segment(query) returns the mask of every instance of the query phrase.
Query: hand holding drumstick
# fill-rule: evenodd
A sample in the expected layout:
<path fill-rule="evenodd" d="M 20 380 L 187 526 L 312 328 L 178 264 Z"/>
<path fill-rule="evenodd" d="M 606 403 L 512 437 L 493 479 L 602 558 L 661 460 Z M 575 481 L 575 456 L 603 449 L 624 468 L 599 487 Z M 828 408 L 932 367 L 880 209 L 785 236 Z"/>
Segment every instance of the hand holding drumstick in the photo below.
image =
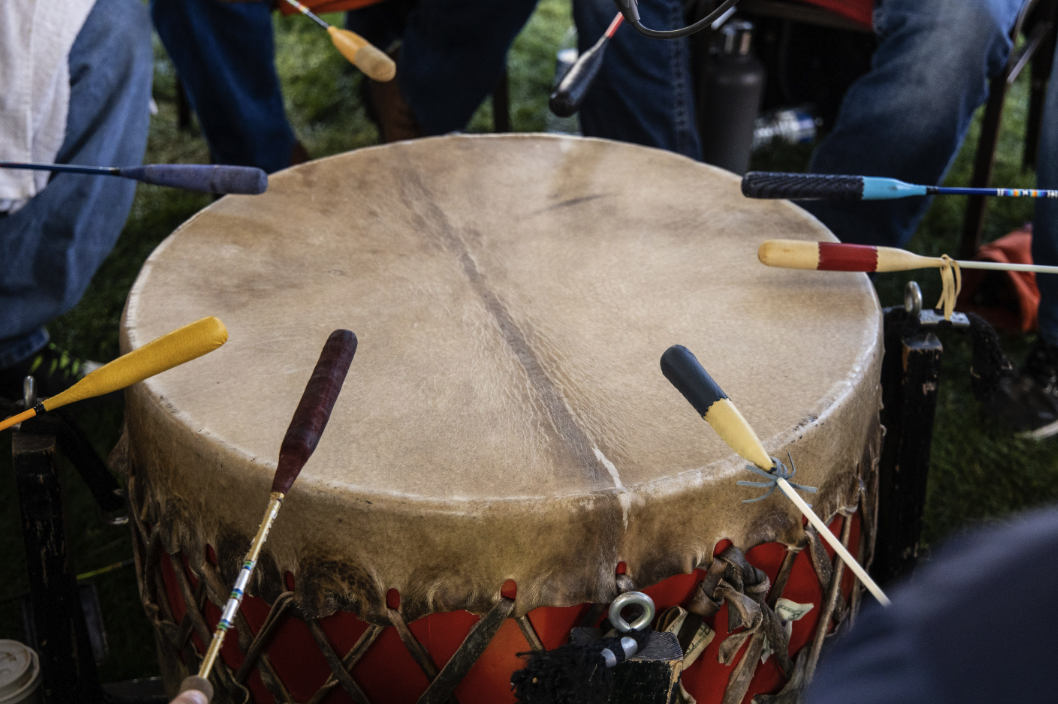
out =
<path fill-rule="evenodd" d="M 661 358 L 662 372 L 729 447 L 770 478 L 800 510 L 852 571 L 883 606 L 888 606 L 890 601 L 878 586 L 811 508 L 797 493 L 789 481 L 782 463 L 769 456 L 755 432 L 738 410 L 689 350 L 682 346 L 676 345 L 669 348 Z"/>

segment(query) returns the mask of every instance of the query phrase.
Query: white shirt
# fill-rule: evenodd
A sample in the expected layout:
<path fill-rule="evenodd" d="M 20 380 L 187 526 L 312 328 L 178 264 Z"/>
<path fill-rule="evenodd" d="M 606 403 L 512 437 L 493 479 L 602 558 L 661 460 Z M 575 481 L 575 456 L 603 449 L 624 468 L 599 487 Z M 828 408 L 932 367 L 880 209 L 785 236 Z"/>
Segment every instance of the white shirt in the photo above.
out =
<path fill-rule="evenodd" d="M 53 162 L 64 140 L 70 99 L 69 52 L 96 0 L 0 0 L 0 161 L 18 161 Z M 16 210 L 45 187 L 50 176 L 48 172 L 0 169 L 0 212 Z"/>

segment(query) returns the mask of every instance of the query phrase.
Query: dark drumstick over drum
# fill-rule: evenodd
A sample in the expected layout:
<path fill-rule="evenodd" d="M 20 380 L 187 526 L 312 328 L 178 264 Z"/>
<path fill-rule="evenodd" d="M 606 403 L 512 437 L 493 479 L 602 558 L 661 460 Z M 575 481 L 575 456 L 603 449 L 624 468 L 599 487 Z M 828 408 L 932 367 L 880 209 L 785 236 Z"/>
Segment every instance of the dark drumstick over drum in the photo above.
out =
<path fill-rule="evenodd" d="M 217 194 L 241 194 L 256 195 L 266 192 L 268 185 L 268 175 L 260 168 L 242 166 L 186 164 L 152 164 L 136 167 L 111 167 L 58 164 L 43 164 L 12 162 L 0 162 L 0 168 L 17 169 L 123 177 L 149 184 Z"/>
<path fill-rule="evenodd" d="M 315 449 L 323 433 L 356 351 L 357 341 L 355 334 L 347 330 L 337 330 L 330 335 L 296 409 L 282 443 L 268 507 L 250 548 L 197 675 L 185 679 L 181 689 L 198 689 L 211 698 L 213 689 L 208 682 L 209 674 L 222 646 L 226 631 L 231 627 L 263 545 L 284 498 Z"/>

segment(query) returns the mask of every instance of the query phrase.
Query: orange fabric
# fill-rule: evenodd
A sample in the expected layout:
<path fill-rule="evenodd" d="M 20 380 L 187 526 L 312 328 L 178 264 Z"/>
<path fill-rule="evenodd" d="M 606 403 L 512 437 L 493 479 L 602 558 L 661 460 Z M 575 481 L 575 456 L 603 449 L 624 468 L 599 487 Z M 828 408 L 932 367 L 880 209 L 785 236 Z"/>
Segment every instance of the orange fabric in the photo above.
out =
<path fill-rule="evenodd" d="M 1024 272 L 997 272 L 963 269 L 963 289 L 958 301 L 958 310 L 978 313 L 999 330 L 1012 333 L 1025 333 L 1037 329 L 1037 309 L 1040 299 L 1034 273 Z M 1020 264 L 1032 264 L 1031 246 L 1032 234 L 1031 227 L 1010 233 L 982 247 L 974 260 Z"/>
<path fill-rule="evenodd" d="M 874 0 L 802 0 L 805 2 L 825 8 L 867 27 L 873 27 L 873 18 Z"/>
<path fill-rule="evenodd" d="M 303 0 L 303 4 L 317 14 L 353 10 L 358 9 L 382 2 L 384 0 Z M 282 14 L 286 15 L 295 14 L 299 11 L 288 3 L 282 0 L 278 0 L 275 4 Z"/>

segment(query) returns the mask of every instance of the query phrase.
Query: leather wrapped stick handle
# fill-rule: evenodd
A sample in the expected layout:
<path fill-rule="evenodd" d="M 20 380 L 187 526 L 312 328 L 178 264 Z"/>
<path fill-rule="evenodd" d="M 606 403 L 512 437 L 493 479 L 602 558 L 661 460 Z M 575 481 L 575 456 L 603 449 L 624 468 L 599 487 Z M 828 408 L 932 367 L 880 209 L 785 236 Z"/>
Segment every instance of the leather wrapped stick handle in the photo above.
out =
<path fill-rule="evenodd" d="M 742 192 L 745 197 L 757 199 L 825 200 L 858 201 L 864 199 L 864 178 L 856 176 L 761 172 L 749 172 L 742 179 Z"/>
<path fill-rule="evenodd" d="M 330 26 L 326 29 L 330 35 L 333 44 L 342 55 L 371 79 L 381 82 L 388 82 L 396 76 L 396 64 L 389 56 L 371 44 L 361 36 L 351 31 Z"/>
<path fill-rule="evenodd" d="M 118 175 L 150 184 L 216 194 L 239 194 L 256 195 L 266 192 L 268 185 L 267 173 L 258 168 L 241 166 L 184 164 L 154 164 L 138 167 L 129 167 L 118 169 Z"/>
<path fill-rule="evenodd" d="M 357 348 L 357 338 L 353 332 L 346 330 L 336 330 L 329 336 L 295 412 L 281 445 L 278 465 L 271 491 L 286 494 L 314 451 L 324 431 L 337 398 L 341 390 Z"/>
<path fill-rule="evenodd" d="M 661 360 L 661 372 L 683 395 L 732 450 L 764 471 L 770 471 L 774 463 L 753 429 L 726 395 L 687 348 L 680 345 L 673 345 L 663 354 Z"/>
<path fill-rule="evenodd" d="M 765 241 L 759 248 L 758 257 L 761 263 L 772 267 L 792 269 L 862 272 L 888 272 L 940 267 L 944 264 L 942 258 L 920 256 L 902 249 L 840 243 L 814 242 L 781 239 Z"/>

